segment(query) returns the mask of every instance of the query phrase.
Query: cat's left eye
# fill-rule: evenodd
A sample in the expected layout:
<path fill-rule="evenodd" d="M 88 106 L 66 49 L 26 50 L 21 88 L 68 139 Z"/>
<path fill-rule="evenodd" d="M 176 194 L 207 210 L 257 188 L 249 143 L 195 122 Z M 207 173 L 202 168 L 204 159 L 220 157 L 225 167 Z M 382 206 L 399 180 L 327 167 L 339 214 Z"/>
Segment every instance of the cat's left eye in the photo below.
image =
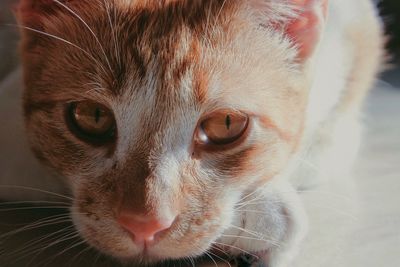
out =
<path fill-rule="evenodd" d="M 209 146 L 220 147 L 228 145 L 235 143 L 244 136 L 247 131 L 249 123 L 249 117 L 245 114 L 234 111 L 219 111 L 214 113 L 207 116 L 200 124 L 197 130 L 196 137 L 197 142 Z"/>
<path fill-rule="evenodd" d="M 85 141 L 92 142 L 102 142 L 108 141 L 113 137 L 114 137 L 116 125 L 114 116 L 111 110 L 103 105 L 94 102 L 88 101 L 83 101 L 70 104 L 68 112 L 69 119 L 69 123 L 72 125 L 71 129 L 74 134 Z"/>

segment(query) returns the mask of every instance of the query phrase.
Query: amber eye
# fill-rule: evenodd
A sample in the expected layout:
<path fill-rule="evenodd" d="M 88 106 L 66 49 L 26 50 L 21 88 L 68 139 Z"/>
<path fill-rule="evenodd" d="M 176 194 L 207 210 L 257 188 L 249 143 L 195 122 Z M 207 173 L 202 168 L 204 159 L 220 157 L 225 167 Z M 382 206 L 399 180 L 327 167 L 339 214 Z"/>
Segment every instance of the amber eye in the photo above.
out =
<path fill-rule="evenodd" d="M 72 124 L 72 128 L 77 135 L 82 138 L 91 139 L 90 141 L 106 141 L 112 138 L 114 135 L 116 125 L 114 116 L 111 110 L 103 105 L 94 102 L 86 101 L 81 102 L 77 102 L 70 105 L 69 108 L 70 123 Z"/>
<path fill-rule="evenodd" d="M 225 145 L 230 144 L 241 138 L 246 131 L 248 127 L 249 119 L 247 115 L 237 112 L 221 111 L 210 115 L 201 123 L 199 127 L 197 139 L 201 142 L 205 144 L 220 145 Z"/>

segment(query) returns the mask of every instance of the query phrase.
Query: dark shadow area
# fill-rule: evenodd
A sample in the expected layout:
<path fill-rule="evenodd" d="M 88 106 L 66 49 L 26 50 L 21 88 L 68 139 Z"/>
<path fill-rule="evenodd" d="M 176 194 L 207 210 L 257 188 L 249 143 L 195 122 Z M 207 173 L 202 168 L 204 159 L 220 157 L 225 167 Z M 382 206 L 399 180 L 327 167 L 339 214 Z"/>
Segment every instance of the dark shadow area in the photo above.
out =
<path fill-rule="evenodd" d="M 61 202 L 61 204 L 48 204 L 48 202 L 29 204 L 22 202 L 15 202 L 13 203 L 0 201 L 0 267 L 90 267 L 94 266 L 99 267 L 113 267 L 138 266 L 135 264 L 123 264 L 114 260 L 107 256 L 103 255 L 95 249 L 86 244 L 78 235 L 72 223 L 67 206 Z M 228 259 L 221 255 L 218 256 L 212 252 L 208 252 L 213 255 L 213 261 L 207 256 L 198 258 L 194 261 L 187 260 L 179 261 L 167 261 L 157 265 L 146 265 L 154 267 L 190 267 L 194 265 L 200 267 L 209 267 L 218 265 L 220 267 L 250 267 L 246 255 L 233 260 L 228 264 Z"/>
<path fill-rule="evenodd" d="M 381 0 L 379 4 L 379 8 L 384 21 L 386 26 L 386 33 L 389 39 L 388 42 L 388 48 L 395 64 L 400 64 L 400 0 Z"/>
<path fill-rule="evenodd" d="M 15 24 L 14 17 L 12 11 L 12 7 L 15 3 L 15 0 L 0 0 L 0 80 L 6 76 L 17 64 L 18 58 L 17 54 L 16 49 L 18 45 L 18 31 L 16 27 L 8 24 Z"/>
<path fill-rule="evenodd" d="M 381 75 L 382 79 L 397 88 L 400 88 L 400 0 L 380 0 L 378 6 L 382 17 L 386 27 L 386 34 L 388 38 L 387 48 L 388 50 L 388 55 L 390 60 L 388 69 Z"/>
<path fill-rule="evenodd" d="M 19 203 L 12 204 L 0 203 L 0 258 L 1 266 L 6 267 L 15 267 L 30 266 L 34 267 L 45 266 L 55 266 L 59 267 L 74 266 L 96 266 L 103 267 L 117 265 L 91 248 L 82 241 L 77 234 L 69 218 L 68 209 L 63 206 L 49 205 L 45 203 L 34 205 Z"/>

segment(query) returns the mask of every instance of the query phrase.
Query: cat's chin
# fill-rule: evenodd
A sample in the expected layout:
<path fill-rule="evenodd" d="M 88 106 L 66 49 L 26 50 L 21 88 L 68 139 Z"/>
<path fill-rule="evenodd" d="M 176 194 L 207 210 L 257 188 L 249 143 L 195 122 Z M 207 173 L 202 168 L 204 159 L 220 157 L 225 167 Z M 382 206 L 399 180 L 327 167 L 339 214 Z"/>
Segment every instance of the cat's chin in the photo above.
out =
<path fill-rule="evenodd" d="M 117 227 L 113 227 L 110 223 L 96 226 L 92 223 L 84 222 L 86 221 L 73 215 L 76 228 L 84 240 L 90 245 L 102 253 L 122 262 L 148 264 L 152 265 L 161 262 L 178 260 L 191 257 L 192 258 L 200 256 L 206 252 L 211 245 L 212 240 L 211 239 L 207 245 L 205 241 L 201 246 L 195 245 L 193 241 L 184 248 L 186 249 L 177 249 L 177 245 L 164 239 L 158 240 L 152 244 L 148 244 L 144 243 L 140 244 L 135 243 L 130 235 L 123 230 L 119 231 Z M 109 231 L 104 231 L 103 226 L 107 226 Z"/>
<path fill-rule="evenodd" d="M 137 246 L 137 244 L 135 249 L 122 251 L 105 249 L 102 247 L 96 246 L 96 248 L 104 254 L 110 256 L 119 261 L 123 263 L 137 263 L 137 265 L 152 265 L 168 261 L 178 261 L 184 259 L 190 258 L 194 258 L 202 256 L 208 250 L 188 251 L 180 251 L 180 253 L 176 253 L 175 251 L 170 251 L 167 246 L 161 247 L 157 247 Z M 91 243 L 90 241 L 87 242 Z"/>
<path fill-rule="evenodd" d="M 117 260 L 123 263 L 133 264 L 134 266 L 139 265 L 145 265 L 143 266 L 149 265 L 153 265 L 161 262 L 173 260 L 178 260 L 176 259 L 172 259 L 169 257 L 162 256 L 150 250 L 143 250 L 142 252 L 134 256 L 130 257 L 115 257 Z"/>

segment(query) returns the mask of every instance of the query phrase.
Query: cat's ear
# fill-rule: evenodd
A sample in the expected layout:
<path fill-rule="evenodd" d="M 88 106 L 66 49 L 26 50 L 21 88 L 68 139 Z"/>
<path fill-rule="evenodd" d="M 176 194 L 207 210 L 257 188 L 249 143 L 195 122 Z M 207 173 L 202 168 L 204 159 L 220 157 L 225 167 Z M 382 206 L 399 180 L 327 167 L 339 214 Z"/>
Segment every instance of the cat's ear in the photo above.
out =
<path fill-rule="evenodd" d="M 267 18 L 266 24 L 273 25 L 279 30 L 283 31 L 294 43 L 298 48 L 298 56 L 301 61 L 307 60 L 314 52 L 320 40 L 324 28 L 327 15 L 328 4 L 329 0 L 289 0 L 285 1 L 263 0 L 249 0 L 252 7 L 259 10 L 266 9 L 264 13 Z"/>

